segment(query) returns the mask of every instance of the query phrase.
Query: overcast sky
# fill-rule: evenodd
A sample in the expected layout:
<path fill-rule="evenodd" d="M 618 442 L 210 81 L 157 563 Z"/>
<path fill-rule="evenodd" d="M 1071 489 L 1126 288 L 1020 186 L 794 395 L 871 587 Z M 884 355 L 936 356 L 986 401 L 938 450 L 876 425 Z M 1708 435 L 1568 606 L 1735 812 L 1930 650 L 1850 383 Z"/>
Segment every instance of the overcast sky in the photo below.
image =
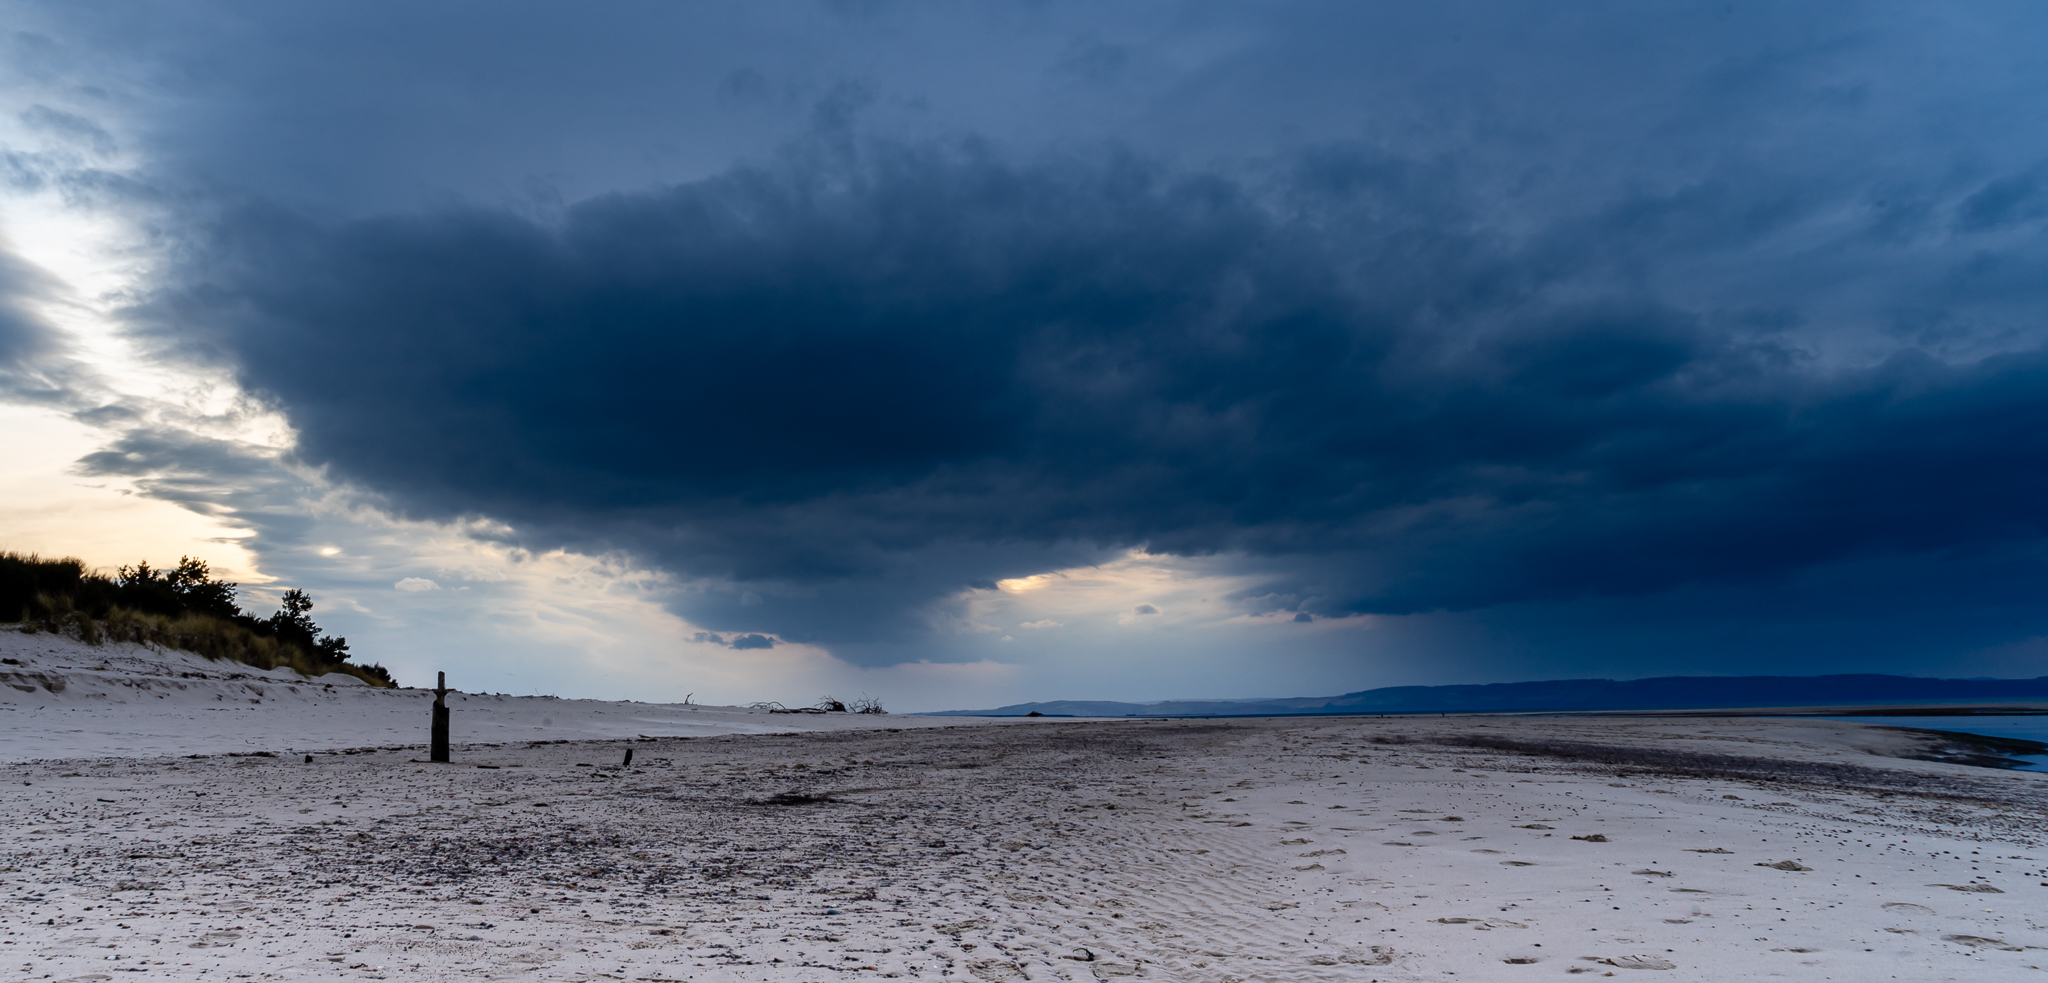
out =
<path fill-rule="evenodd" d="M 203 555 L 266 606 L 284 585 L 311 591 L 317 620 L 411 682 L 444 668 L 466 689 L 659 699 L 809 702 L 826 691 L 918 710 L 1042 699 L 1297 696 L 1399 684 L 1757 672 L 2036 676 L 2048 670 L 2048 66 L 2039 4 L 1342 2 L 684 3 L 70 3 L 10 3 L 0 59 L 0 411 L 0 547 L 80 555 L 96 565 Z"/>

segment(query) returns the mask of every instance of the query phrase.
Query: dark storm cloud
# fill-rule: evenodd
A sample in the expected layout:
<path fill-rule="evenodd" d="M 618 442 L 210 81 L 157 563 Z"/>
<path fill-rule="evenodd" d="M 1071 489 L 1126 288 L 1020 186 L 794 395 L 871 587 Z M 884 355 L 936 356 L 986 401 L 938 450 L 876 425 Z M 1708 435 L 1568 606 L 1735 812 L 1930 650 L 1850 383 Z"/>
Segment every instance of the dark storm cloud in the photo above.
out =
<path fill-rule="evenodd" d="M 130 212 L 172 252 L 137 319 L 163 343 L 228 364 L 290 416 L 302 456 L 412 515 L 501 517 L 529 544 L 626 549 L 692 579 L 678 606 L 724 645 L 773 633 L 892 663 L 960 589 L 1106 558 L 1137 544 L 1257 574 L 1244 604 L 1303 616 L 1470 608 L 1552 625 L 1555 651 L 1580 651 L 1578 611 L 1599 611 L 1591 635 L 1647 610 L 1668 626 L 1735 603 L 1768 622 L 1773 585 L 1807 583 L 1803 611 L 1865 591 L 1867 569 L 1963 619 L 1959 572 L 2040 567 L 2048 238 L 2048 144 L 2038 127 L 2038 5 L 1708 4 L 1048 3 L 1005 5 L 636 5 L 589 13 L 551 4 L 26 5 L 0 68 L 35 84 L 9 117 L 44 142 L 36 153 L 0 147 L 0 182 Z M 147 430 L 85 463 L 197 508 L 261 485 L 262 551 L 295 541 L 282 489 L 207 442 Z M 147 162 L 116 174 L 110 152 Z"/>
<path fill-rule="evenodd" d="M 751 604 L 714 590 L 684 604 L 700 624 L 835 642 L 910 631 L 927 602 L 965 587 L 1135 546 L 1185 555 L 1235 550 L 1285 569 L 1333 612 L 1406 612 L 1754 581 L 1849 557 L 1926 553 L 2040 537 L 2048 488 L 2048 360 L 2036 347 L 1947 361 L 1905 344 L 1876 365 L 1823 365 L 1795 344 L 1775 310 L 1681 304 L 1658 295 L 1644 269 L 1742 255 L 1822 204 L 1777 188 L 1713 185 L 1633 198 L 1512 238 L 1483 221 L 1484 199 L 1436 168 L 1379 152 L 1323 147 L 1251 179 L 1179 170 L 1123 155 L 1018 162 L 982 147 L 877 142 L 848 157 L 837 143 L 664 190 L 601 196 L 569 208 L 558 228 L 483 208 L 328 223 L 267 207 L 230 213 L 153 314 L 233 358 L 248 386 L 277 400 L 300 430 L 299 453 L 421 515 L 492 514 L 546 541 L 635 549 L 685 573 L 759 590 Z M 2038 245 L 1979 245 L 1951 263 L 1950 283 L 1995 265 L 2023 308 L 2040 302 Z M 1959 237 L 2032 220 L 1999 176 L 1945 202 Z M 1878 297 L 1995 321 L 2015 300 L 1950 288 L 1945 297 Z M 1878 215 L 1839 234 L 1852 249 Z"/>

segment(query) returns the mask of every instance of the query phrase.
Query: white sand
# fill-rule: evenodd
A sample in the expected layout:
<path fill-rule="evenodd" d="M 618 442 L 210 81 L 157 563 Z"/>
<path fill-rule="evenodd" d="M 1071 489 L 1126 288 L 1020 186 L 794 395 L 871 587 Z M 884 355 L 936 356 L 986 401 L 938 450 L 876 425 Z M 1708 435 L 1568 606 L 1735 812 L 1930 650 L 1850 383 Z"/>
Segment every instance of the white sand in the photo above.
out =
<path fill-rule="evenodd" d="M 421 745 L 427 741 L 431 691 L 381 689 L 339 672 L 310 681 L 289 669 L 263 670 L 174 650 L 162 650 L 129 643 L 89 646 L 62 636 L 0 627 L 0 660 L 0 692 L 0 761 L 109 755 L 165 755 L 265 751 L 283 754 L 351 747 Z M 948 721 L 893 716 L 784 714 L 738 708 L 452 693 L 448 699 L 458 739 L 473 743 L 652 736 L 680 736 L 947 725 Z"/>
<path fill-rule="evenodd" d="M 418 765 L 409 751 L 267 757 L 113 755 L 8 766 L 0 819 L 6 837 L 0 965 L 22 979 L 220 979 L 844 980 L 882 977 L 978 980 L 1513 980 L 1593 973 L 1675 980 L 1987 980 L 2033 978 L 2048 961 L 2043 776 L 1882 757 L 1910 740 L 1859 724 L 1741 720 L 1448 718 L 1033 723 L 1005 727 L 885 718 L 881 730 L 459 747 L 457 766 Z M 377 736 L 400 732 L 382 705 L 339 687 L 294 703 L 340 738 L 352 712 Z M 136 726 L 136 703 L 76 706 L 71 727 L 173 742 L 168 708 Z M 293 719 L 196 704 L 185 715 L 195 728 L 211 713 L 286 723 Z"/>

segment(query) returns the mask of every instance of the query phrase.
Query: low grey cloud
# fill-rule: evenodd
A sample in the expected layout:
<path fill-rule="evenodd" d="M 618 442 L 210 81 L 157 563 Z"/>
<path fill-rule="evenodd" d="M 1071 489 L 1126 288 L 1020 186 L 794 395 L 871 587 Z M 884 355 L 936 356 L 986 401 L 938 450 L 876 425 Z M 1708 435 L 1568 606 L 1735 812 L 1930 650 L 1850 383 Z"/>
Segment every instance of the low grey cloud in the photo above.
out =
<path fill-rule="evenodd" d="M 50 135 L 65 143 L 80 147 L 100 156 L 112 155 L 118 148 L 113 136 L 97 123 L 83 116 L 38 103 L 19 113 L 22 123 L 32 130 Z"/>
<path fill-rule="evenodd" d="M 78 368 L 68 354 L 65 339 L 39 310 L 41 305 L 54 301 L 61 293 L 54 278 L 0 246 L 0 398 L 22 402 L 67 403 Z"/>
<path fill-rule="evenodd" d="M 756 633 L 743 633 L 730 635 L 708 632 L 698 632 L 691 636 L 691 640 L 701 644 L 705 643 L 719 645 L 738 650 L 771 649 L 776 644 L 773 638 Z"/>

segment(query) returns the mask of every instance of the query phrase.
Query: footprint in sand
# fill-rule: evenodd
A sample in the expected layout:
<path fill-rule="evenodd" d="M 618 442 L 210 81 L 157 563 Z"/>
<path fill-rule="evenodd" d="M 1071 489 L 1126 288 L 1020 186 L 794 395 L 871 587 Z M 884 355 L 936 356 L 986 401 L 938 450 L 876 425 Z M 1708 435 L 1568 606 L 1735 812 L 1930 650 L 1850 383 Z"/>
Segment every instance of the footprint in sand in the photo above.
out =
<path fill-rule="evenodd" d="M 1675 964 L 1655 956 L 1645 955 L 1631 955 L 1610 958 L 1585 957 L 1590 961 L 1622 969 L 1655 970 L 1670 970 L 1676 968 Z"/>
<path fill-rule="evenodd" d="M 976 977 L 989 983 L 1009 983 L 1029 979 L 1024 971 L 1015 964 L 1000 960 L 988 960 L 969 964 L 969 971 Z"/>
<path fill-rule="evenodd" d="M 1803 865 L 1794 860 L 1786 860 L 1773 863 L 1760 862 L 1753 865 L 1756 866 L 1792 872 L 1807 872 L 1814 869 Z"/>
<path fill-rule="evenodd" d="M 2006 951 L 2021 952 L 2025 951 L 2024 947 L 2008 945 L 2004 940 L 2000 939 L 1957 934 L 1943 936 L 1944 941 L 1950 942 L 1974 948 L 1994 948 Z"/>
<path fill-rule="evenodd" d="M 1454 925 L 1469 924 L 1478 930 L 1489 930 L 1497 928 L 1527 929 L 1527 924 L 1505 920 L 1461 917 L 1443 917 L 1435 920 L 1438 924 Z"/>

